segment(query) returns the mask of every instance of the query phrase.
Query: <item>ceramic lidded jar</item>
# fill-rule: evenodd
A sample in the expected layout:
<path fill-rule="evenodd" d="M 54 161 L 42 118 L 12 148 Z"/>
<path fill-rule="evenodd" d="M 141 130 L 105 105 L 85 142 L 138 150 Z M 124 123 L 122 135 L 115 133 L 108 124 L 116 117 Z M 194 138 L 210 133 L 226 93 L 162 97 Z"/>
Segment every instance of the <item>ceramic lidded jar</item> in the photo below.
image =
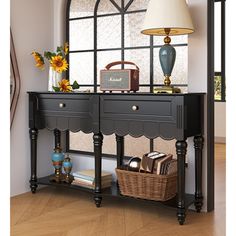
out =
<path fill-rule="evenodd" d="M 60 147 L 56 147 L 54 150 L 54 151 L 51 155 L 51 159 L 54 167 L 55 169 L 55 176 L 50 180 L 57 182 L 61 182 L 62 178 L 62 166 L 64 159 L 64 153 L 62 153 L 62 151 Z"/>

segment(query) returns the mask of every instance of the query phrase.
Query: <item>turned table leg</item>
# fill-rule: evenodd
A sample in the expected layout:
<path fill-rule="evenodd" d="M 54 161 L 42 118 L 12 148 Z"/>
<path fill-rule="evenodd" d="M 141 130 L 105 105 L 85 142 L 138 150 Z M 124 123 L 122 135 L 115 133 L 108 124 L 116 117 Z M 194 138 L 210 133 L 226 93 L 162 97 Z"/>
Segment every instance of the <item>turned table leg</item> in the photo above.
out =
<path fill-rule="evenodd" d="M 117 168 L 118 168 L 123 165 L 124 148 L 124 137 L 122 136 L 116 135 L 116 139 L 117 155 Z"/>
<path fill-rule="evenodd" d="M 61 131 L 57 129 L 54 129 L 55 144 L 55 148 L 58 147 L 62 148 L 61 147 Z"/>
<path fill-rule="evenodd" d="M 200 212 L 202 208 L 203 204 L 202 185 L 202 153 L 204 140 L 202 136 L 195 136 L 194 139 L 195 157 L 195 207 L 197 212 Z"/>
<path fill-rule="evenodd" d="M 187 150 L 187 144 L 185 140 L 183 141 L 177 141 L 176 143 L 177 163 L 178 178 L 177 181 L 177 196 L 178 194 L 177 203 L 177 217 L 180 225 L 183 225 L 186 216 L 185 211 L 186 213 L 185 204 L 185 158 Z"/>
<path fill-rule="evenodd" d="M 94 146 L 95 162 L 95 186 L 94 197 L 95 203 L 97 207 L 100 207 L 102 199 L 101 195 L 101 161 L 103 137 L 104 136 L 100 133 L 93 135 Z"/>
<path fill-rule="evenodd" d="M 37 183 L 37 142 L 38 130 L 33 128 L 32 128 L 30 129 L 29 130 L 30 139 L 31 149 L 31 177 L 29 183 L 30 181 L 30 185 L 31 191 L 32 193 L 36 193 L 36 190 L 38 186 Z"/>

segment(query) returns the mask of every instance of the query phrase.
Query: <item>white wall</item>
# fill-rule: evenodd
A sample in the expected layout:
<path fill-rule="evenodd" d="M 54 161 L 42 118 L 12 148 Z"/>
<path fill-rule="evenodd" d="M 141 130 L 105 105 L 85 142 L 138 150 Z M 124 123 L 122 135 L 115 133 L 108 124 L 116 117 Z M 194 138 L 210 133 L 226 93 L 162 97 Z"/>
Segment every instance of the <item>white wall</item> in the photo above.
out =
<path fill-rule="evenodd" d="M 30 167 L 30 148 L 28 122 L 28 100 L 27 91 L 47 91 L 47 76 L 48 70 L 40 71 L 34 67 L 34 62 L 31 53 L 34 49 L 40 51 L 53 49 L 53 0 L 11 0 L 11 7 L 10 11 L 11 25 L 21 80 L 21 90 L 13 124 L 11 130 L 11 138 L 10 142 L 11 158 L 10 163 L 11 167 L 11 196 L 29 191 Z M 51 165 L 49 156 L 52 149 L 51 143 L 53 143 L 53 137 L 47 130 L 39 131 L 38 160 L 38 175 L 41 176 L 45 175 L 51 172 Z"/>
<path fill-rule="evenodd" d="M 54 48 L 55 48 L 59 45 L 63 45 L 65 41 L 66 35 L 65 31 L 66 29 L 66 6 L 67 0 L 53 0 L 54 8 L 53 16 L 54 22 L 54 26 L 53 24 L 54 30 Z"/>
<path fill-rule="evenodd" d="M 215 102 L 215 141 L 221 143 L 225 143 L 226 141 L 226 103 L 224 102 Z"/>

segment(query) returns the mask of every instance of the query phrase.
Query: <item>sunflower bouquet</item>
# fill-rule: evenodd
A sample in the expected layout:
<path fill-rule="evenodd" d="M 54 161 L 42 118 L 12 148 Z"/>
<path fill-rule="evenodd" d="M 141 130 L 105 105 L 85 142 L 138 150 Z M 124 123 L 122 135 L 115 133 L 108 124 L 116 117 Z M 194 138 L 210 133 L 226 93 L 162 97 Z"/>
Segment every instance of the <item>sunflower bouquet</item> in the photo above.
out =
<path fill-rule="evenodd" d="M 68 43 L 65 43 L 64 46 L 58 46 L 56 52 L 45 51 L 43 57 L 39 52 L 33 51 L 32 54 L 33 56 L 36 64 L 34 65 L 38 68 L 42 70 L 45 68 L 45 58 L 49 61 L 50 67 L 56 72 L 60 74 L 61 74 L 67 70 L 69 65 L 67 61 L 66 56 L 67 55 L 69 51 L 69 47 Z M 59 91 L 66 92 L 70 92 L 74 89 L 78 89 L 80 87 L 79 86 L 76 80 L 71 86 L 67 79 L 62 79 L 59 83 L 58 81 L 58 86 L 53 86 L 54 91 L 58 92 Z"/>

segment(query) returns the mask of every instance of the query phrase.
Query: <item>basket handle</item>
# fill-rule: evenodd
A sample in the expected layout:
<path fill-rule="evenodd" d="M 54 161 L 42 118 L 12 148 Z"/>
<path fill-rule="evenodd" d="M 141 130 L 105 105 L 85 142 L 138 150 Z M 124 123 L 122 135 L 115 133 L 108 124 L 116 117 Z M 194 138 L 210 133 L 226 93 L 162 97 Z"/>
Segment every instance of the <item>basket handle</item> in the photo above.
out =
<path fill-rule="evenodd" d="M 139 69 L 139 68 L 135 63 L 127 61 L 114 61 L 116 62 L 109 63 L 105 68 L 108 70 L 112 67 L 116 65 L 123 64 L 127 64 L 134 65 L 138 71 Z"/>

